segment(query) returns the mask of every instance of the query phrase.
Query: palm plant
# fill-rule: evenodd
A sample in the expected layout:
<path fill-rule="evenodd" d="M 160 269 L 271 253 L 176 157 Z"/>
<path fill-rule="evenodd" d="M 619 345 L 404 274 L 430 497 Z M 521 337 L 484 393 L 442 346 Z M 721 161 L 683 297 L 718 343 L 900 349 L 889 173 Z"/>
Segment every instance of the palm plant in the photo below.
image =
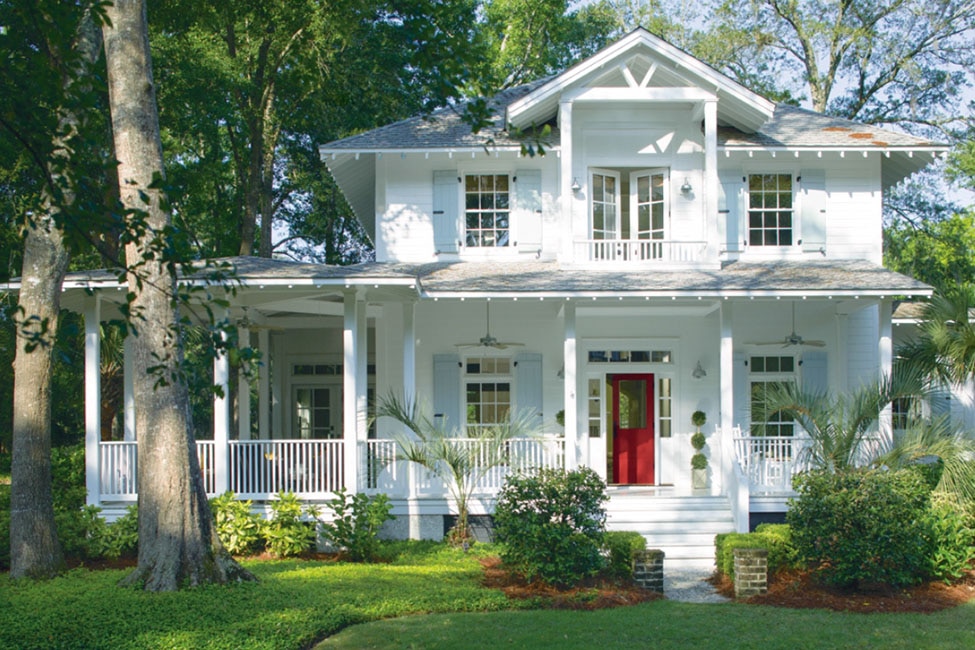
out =
<path fill-rule="evenodd" d="M 809 437 L 810 443 L 801 453 L 798 460 L 809 468 L 835 472 L 866 464 L 874 459 L 877 449 L 870 450 L 867 443 L 875 436 L 880 412 L 896 398 L 915 396 L 922 392 L 922 384 L 917 373 L 906 370 L 895 379 L 885 378 L 877 382 L 864 385 L 850 393 L 835 395 L 825 390 L 808 390 L 791 382 L 770 386 L 765 399 L 752 413 L 752 422 L 769 422 L 777 414 L 788 414 Z"/>
<path fill-rule="evenodd" d="M 415 400 L 401 400 L 392 395 L 381 399 L 377 412 L 377 417 L 390 417 L 404 426 L 412 435 L 401 433 L 392 435 L 399 448 L 398 458 L 420 465 L 445 482 L 457 505 L 458 521 L 449 538 L 456 543 L 467 543 L 471 536 L 468 521 L 469 499 L 478 484 L 491 470 L 508 461 L 509 442 L 516 438 L 535 437 L 539 431 L 528 414 L 514 416 L 508 421 L 478 428 L 468 434 L 477 444 L 459 444 L 460 430 L 435 421 L 423 413 Z"/>
<path fill-rule="evenodd" d="M 917 337 L 898 348 L 899 367 L 908 365 L 943 383 L 961 383 L 975 376 L 975 324 L 971 317 L 975 308 L 975 287 L 965 285 L 941 294 L 936 294 L 923 309 Z"/>

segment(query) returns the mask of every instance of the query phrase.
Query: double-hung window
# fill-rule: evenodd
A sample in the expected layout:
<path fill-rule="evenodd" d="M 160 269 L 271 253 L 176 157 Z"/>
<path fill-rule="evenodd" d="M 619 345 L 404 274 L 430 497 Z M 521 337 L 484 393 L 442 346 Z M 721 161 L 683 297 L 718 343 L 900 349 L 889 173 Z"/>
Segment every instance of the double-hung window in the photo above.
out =
<path fill-rule="evenodd" d="M 748 179 L 748 243 L 752 246 L 775 247 L 791 247 L 797 240 L 793 196 L 794 181 L 791 173 L 766 173 L 764 174 L 749 174 Z"/>
<path fill-rule="evenodd" d="M 510 237 L 510 211 L 511 201 L 509 176 L 505 174 L 466 174 L 464 190 L 465 202 L 465 242 L 468 247 L 505 247 L 509 245 Z"/>
<path fill-rule="evenodd" d="M 506 422 L 510 416 L 512 405 L 512 392 L 511 359 L 506 357 L 468 357 L 465 361 L 465 390 L 466 424 L 469 433 L 474 433 L 479 429 Z"/>
<path fill-rule="evenodd" d="M 752 436 L 793 436 L 796 425 L 792 416 L 781 412 L 770 414 L 767 411 L 769 392 L 774 388 L 794 384 L 796 380 L 796 361 L 794 356 L 751 356 L 750 361 L 750 396 L 752 417 L 751 426 Z M 757 419 L 760 413 L 767 413 L 764 419 Z"/>

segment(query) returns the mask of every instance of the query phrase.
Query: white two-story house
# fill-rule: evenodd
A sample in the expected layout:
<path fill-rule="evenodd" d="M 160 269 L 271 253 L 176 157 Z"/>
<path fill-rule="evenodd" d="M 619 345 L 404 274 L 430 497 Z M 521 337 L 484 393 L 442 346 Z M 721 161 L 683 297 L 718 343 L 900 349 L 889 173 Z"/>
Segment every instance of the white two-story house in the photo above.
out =
<path fill-rule="evenodd" d="M 390 493 L 398 516 L 393 533 L 438 538 L 454 508 L 442 485 L 394 458 L 393 423 L 369 418 L 375 395 L 414 396 L 463 436 L 518 412 L 530 412 L 544 436 L 513 447 L 511 466 L 590 466 L 610 485 L 610 527 L 639 530 L 676 561 L 710 563 L 714 532 L 741 529 L 784 508 L 800 433 L 789 420 L 769 423 L 761 440 L 751 438 L 751 407 L 770 383 L 790 382 L 842 391 L 891 371 L 891 300 L 929 295 L 930 287 L 882 268 L 882 193 L 946 152 L 943 145 L 769 101 L 640 28 L 557 76 L 503 92 L 492 100 L 494 124 L 475 134 L 451 108 L 320 146 L 321 155 L 375 246 L 376 262 L 341 268 L 248 258 L 234 260 L 242 283 L 229 314 L 265 361 L 234 399 L 216 399 L 213 439 L 198 442 L 208 490 L 261 500 L 285 488 L 319 501 L 339 487 Z M 124 441 L 100 440 L 97 322 L 113 313 L 118 284 L 113 275 L 76 274 L 68 278 L 66 303 L 86 312 L 89 332 L 88 405 L 89 500 L 107 507 L 134 499 L 135 399 L 127 390 Z M 694 490 L 691 481 L 691 414 L 706 413 L 708 485 Z M 505 469 L 480 486 L 475 512 L 489 513 Z M 551 127 L 540 156 L 523 153 L 544 125 Z M 229 388 L 229 364 L 224 357 L 215 362 L 215 381 Z"/>

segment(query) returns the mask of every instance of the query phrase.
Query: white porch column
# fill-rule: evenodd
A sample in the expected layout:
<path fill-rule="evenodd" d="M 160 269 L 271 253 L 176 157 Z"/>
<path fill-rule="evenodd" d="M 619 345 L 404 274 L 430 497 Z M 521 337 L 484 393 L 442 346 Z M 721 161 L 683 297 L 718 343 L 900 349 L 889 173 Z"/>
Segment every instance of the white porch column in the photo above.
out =
<path fill-rule="evenodd" d="M 415 302 L 405 302 L 403 306 L 403 330 L 402 334 L 403 374 L 402 382 L 403 390 L 403 399 L 413 401 L 416 397 L 416 347 L 415 324 Z"/>
<path fill-rule="evenodd" d="M 250 440 L 251 436 L 251 379 L 244 370 L 242 366 L 238 374 L 238 440 Z M 241 347 L 250 347 L 250 330 L 245 327 L 238 327 L 238 345 Z"/>
<path fill-rule="evenodd" d="M 258 344 L 261 355 L 261 360 L 258 370 L 258 431 L 259 439 L 266 440 L 271 439 L 271 389 L 270 382 L 271 360 L 270 334 L 268 330 L 260 329 L 258 335 Z"/>
<path fill-rule="evenodd" d="M 572 215 L 575 196 L 571 188 L 573 180 L 572 121 L 572 102 L 560 102 L 559 107 L 558 121 L 560 132 L 562 133 L 560 159 L 560 182 L 562 238 L 560 245 L 561 251 L 560 256 L 564 259 L 572 259 L 573 253 L 573 241 L 575 236 Z M 585 184 L 586 180 L 580 179 Z"/>
<path fill-rule="evenodd" d="M 351 492 L 355 492 L 358 487 L 357 436 L 358 417 L 357 408 L 358 369 L 357 356 L 359 344 L 358 338 L 359 334 L 357 300 L 356 291 L 347 289 L 344 296 L 343 364 L 343 435 L 344 487 Z"/>
<path fill-rule="evenodd" d="M 576 305 L 570 301 L 566 301 L 564 308 L 564 383 L 565 461 L 566 469 L 574 469 L 578 467 L 583 457 L 582 443 L 578 426 L 577 377 Z"/>
<path fill-rule="evenodd" d="M 230 373 L 229 356 L 225 351 L 217 353 L 213 362 L 213 381 L 215 386 L 220 388 L 222 395 L 214 393 L 213 404 L 214 475 L 216 494 L 222 494 L 229 489 L 229 456 L 230 408 L 229 377 Z"/>
<path fill-rule="evenodd" d="M 878 347 L 879 371 L 881 380 L 892 377 L 893 350 L 892 339 L 892 301 L 888 299 L 882 299 L 878 306 Z M 880 435 L 885 444 L 891 443 L 893 434 L 892 419 L 892 408 L 889 403 L 879 414 L 878 422 Z"/>
<path fill-rule="evenodd" d="M 100 360 L 100 294 L 96 293 L 88 303 L 84 314 L 85 332 L 85 446 L 87 505 L 100 505 L 100 457 L 101 411 Z"/>
<path fill-rule="evenodd" d="M 717 100 L 706 100 L 704 104 L 704 125 L 705 147 L 704 184 L 705 235 L 709 259 L 715 259 L 720 249 L 719 243 L 720 235 L 717 210 L 718 206 L 717 136 Z"/>
<path fill-rule="evenodd" d="M 356 321 L 357 333 L 356 362 L 357 366 L 356 375 L 356 440 L 363 443 L 368 437 L 368 327 L 367 302 L 363 299 L 356 302 Z"/>
<path fill-rule="evenodd" d="M 123 429 L 125 441 L 133 441 L 137 440 L 136 425 L 136 411 L 134 391 L 134 358 L 132 349 L 133 339 L 132 335 L 127 335 L 124 340 L 123 345 Z"/>
<path fill-rule="evenodd" d="M 744 368 L 735 368 L 734 361 L 733 320 L 733 306 L 728 300 L 723 300 L 720 305 L 719 314 L 720 339 L 719 358 L 719 384 L 720 388 L 719 405 L 720 444 L 716 445 L 723 457 L 714 465 L 721 468 L 722 474 L 720 482 L 723 491 L 727 491 L 729 485 L 733 485 L 732 477 L 724 475 L 730 471 L 734 471 L 733 467 L 735 451 L 733 436 L 734 418 L 734 372 L 743 372 Z"/>
<path fill-rule="evenodd" d="M 727 438 L 726 443 L 731 444 L 731 431 L 734 426 L 734 378 L 733 374 L 736 370 L 743 373 L 743 369 L 734 367 L 733 316 L 733 306 L 727 301 L 722 301 L 720 311 L 720 349 L 719 353 L 720 401 L 719 405 L 720 419 L 720 425 Z"/>

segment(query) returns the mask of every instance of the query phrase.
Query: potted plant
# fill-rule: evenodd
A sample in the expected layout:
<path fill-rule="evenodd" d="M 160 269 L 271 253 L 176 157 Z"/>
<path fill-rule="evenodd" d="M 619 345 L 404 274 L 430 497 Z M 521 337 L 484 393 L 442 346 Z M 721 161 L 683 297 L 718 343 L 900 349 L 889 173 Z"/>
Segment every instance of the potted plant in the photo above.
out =
<path fill-rule="evenodd" d="M 698 410 L 692 414 L 691 421 L 697 431 L 691 436 L 691 444 L 695 451 L 691 459 L 692 475 L 692 489 L 704 489 L 708 487 L 708 471 L 707 473 L 708 461 L 707 457 L 702 451 L 706 444 L 706 436 L 701 432 L 701 428 L 706 422 L 706 414 L 702 411 Z"/>

